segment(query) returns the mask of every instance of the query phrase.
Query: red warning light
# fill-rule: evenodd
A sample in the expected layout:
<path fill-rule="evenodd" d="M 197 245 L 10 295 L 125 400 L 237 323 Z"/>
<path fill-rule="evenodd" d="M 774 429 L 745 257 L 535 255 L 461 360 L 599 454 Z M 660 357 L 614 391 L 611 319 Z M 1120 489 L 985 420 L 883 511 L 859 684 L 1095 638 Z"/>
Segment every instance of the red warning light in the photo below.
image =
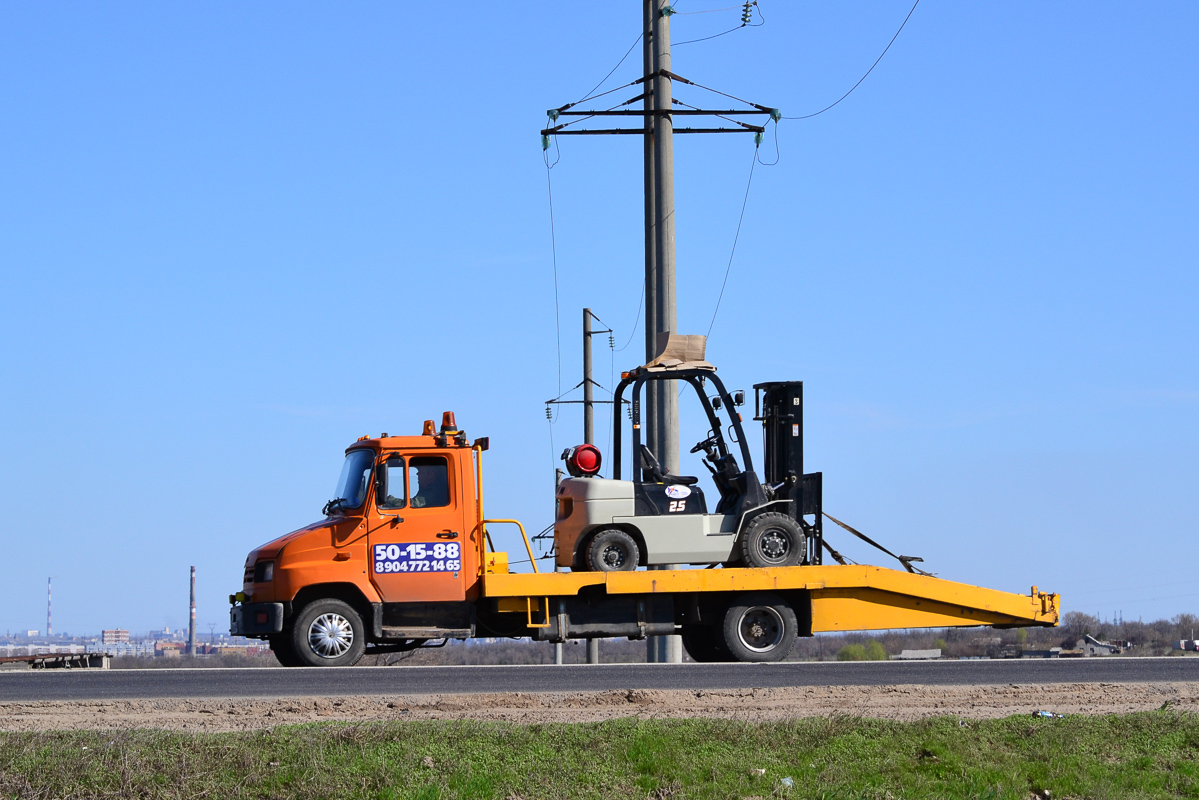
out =
<path fill-rule="evenodd" d="M 574 477 L 594 476 L 599 473 L 602 463 L 602 458 L 600 450 L 592 444 L 582 444 L 569 449 L 563 455 L 569 474 Z"/>

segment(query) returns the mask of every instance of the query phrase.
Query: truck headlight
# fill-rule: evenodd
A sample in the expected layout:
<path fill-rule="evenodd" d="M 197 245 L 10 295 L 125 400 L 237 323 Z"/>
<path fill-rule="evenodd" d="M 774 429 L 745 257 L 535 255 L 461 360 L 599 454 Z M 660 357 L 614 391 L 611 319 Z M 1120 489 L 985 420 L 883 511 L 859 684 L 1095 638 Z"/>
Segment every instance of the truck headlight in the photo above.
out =
<path fill-rule="evenodd" d="M 257 583 L 269 582 L 273 581 L 274 561 L 260 561 L 255 564 L 254 575 L 254 582 Z"/>

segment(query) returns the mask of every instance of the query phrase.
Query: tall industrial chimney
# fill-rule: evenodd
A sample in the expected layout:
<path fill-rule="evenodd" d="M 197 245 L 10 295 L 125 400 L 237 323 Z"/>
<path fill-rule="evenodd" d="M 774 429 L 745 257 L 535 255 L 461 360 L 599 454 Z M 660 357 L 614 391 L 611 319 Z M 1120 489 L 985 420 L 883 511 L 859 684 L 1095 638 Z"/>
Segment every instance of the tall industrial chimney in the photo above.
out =
<path fill-rule="evenodd" d="M 51 639 L 53 635 L 52 620 L 52 576 L 48 577 L 47 598 L 47 639 Z"/>
<path fill-rule="evenodd" d="M 191 656 L 196 654 L 196 605 L 195 580 L 196 568 L 192 566 L 190 572 L 190 615 L 188 645 L 188 652 Z"/>

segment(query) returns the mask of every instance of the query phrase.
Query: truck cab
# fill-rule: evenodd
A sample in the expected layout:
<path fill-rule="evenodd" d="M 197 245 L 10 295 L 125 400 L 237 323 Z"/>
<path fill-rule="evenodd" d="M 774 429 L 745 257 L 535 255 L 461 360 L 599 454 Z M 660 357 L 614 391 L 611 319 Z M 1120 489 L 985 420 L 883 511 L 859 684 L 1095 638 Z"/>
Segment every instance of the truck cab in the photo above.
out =
<path fill-rule="evenodd" d="M 446 413 L 439 431 L 427 420 L 420 436 L 362 437 L 347 449 L 335 494 L 324 506 L 325 518 L 254 549 L 246 558 L 242 591 L 232 598 L 232 633 L 266 637 L 281 663 L 303 665 L 351 664 L 360 658 L 368 640 L 404 649 L 432 639 L 472 636 L 483 554 L 474 459 L 487 445 L 485 438 L 471 446 L 456 425 L 452 411 Z"/>

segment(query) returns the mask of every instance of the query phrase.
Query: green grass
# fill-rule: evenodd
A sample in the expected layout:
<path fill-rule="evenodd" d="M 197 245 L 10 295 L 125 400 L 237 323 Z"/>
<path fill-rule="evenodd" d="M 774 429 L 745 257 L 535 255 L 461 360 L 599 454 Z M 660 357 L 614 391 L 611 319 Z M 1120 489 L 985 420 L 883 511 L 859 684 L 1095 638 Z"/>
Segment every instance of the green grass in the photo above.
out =
<path fill-rule="evenodd" d="M 1024 717 L 968 722 L 946 717 L 907 723 L 844 717 L 755 724 L 716 720 L 622 720 L 591 724 L 524 725 L 476 722 L 430 722 L 303 725 L 249 733 L 201 734 L 149 731 L 0 734 L 0 797 L 6 798 L 369 798 L 373 800 L 463 798 L 746 798 L 1027 798 L 1048 789 L 1052 798 L 1199 797 L 1199 716 L 1163 711 L 1134 714 L 1047 720 Z M 794 788 L 782 787 L 782 777 L 793 778 Z M 766 769 L 765 777 L 751 776 L 753 768 Z"/>

